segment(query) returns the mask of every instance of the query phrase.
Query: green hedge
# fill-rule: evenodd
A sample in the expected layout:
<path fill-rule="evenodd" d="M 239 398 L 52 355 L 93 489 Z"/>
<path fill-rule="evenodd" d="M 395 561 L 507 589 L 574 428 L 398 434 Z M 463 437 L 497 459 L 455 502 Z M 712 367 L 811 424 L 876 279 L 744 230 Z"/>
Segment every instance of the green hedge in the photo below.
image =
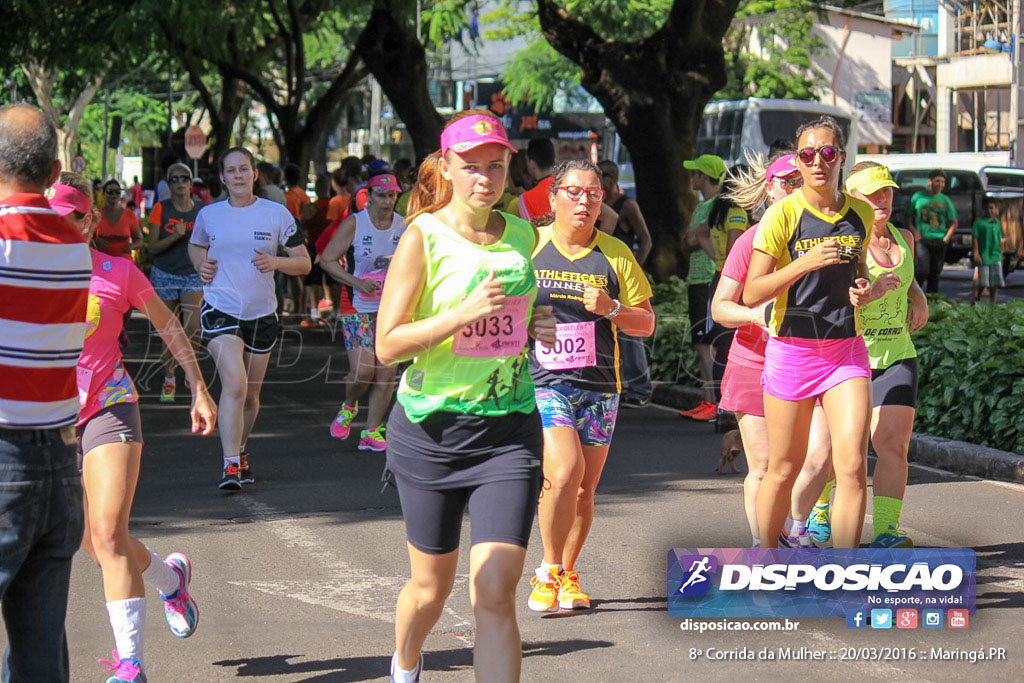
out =
<path fill-rule="evenodd" d="M 919 397 L 915 430 L 934 435 L 1024 454 L 1024 314 L 1024 301 L 1008 301 L 994 305 L 958 303 L 940 295 L 929 295 L 930 318 L 928 324 L 913 336 L 919 359 Z"/>
<path fill-rule="evenodd" d="M 687 292 L 685 281 L 673 276 L 666 282 L 653 284 L 652 305 L 657 317 L 656 331 L 646 340 L 652 380 L 700 387 L 697 355 L 690 343 L 690 325 L 687 313 Z"/>
<path fill-rule="evenodd" d="M 1007 301 L 995 305 L 959 303 L 940 295 L 929 295 L 930 319 L 925 328 L 913 335 L 919 361 L 919 393 L 915 431 L 1024 454 L 1024 301 Z M 653 307 L 657 315 L 657 330 L 647 341 L 652 379 L 700 387 L 696 353 L 690 343 L 685 282 L 673 276 L 667 282 L 654 285 Z"/>

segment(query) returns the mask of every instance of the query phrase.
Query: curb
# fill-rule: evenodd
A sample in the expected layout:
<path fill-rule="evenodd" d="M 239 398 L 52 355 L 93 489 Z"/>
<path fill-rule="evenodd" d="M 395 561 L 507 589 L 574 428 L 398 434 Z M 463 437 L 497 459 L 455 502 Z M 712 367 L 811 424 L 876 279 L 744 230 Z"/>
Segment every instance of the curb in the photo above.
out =
<path fill-rule="evenodd" d="M 909 461 L 958 474 L 1024 484 L 1024 455 L 1002 451 L 988 447 L 914 432 L 911 437 L 908 455 Z M 702 391 L 695 387 L 664 383 L 655 383 L 652 400 L 656 403 L 678 409 L 687 409 L 696 406 L 702 398 Z M 723 425 L 716 425 L 716 431 L 725 431 L 736 427 L 734 419 L 730 413 Z"/>

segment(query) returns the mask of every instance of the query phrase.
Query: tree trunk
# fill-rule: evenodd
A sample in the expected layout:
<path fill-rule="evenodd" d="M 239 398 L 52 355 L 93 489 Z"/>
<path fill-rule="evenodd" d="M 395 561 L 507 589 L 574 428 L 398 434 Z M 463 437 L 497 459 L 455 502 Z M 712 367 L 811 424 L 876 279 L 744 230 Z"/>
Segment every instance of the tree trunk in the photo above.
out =
<path fill-rule="evenodd" d="M 695 201 L 682 162 L 693 157 L 696 133 L 706 102 L 726 81 L 722 38 L 735 12 L 739 0 L 675 0 L 664 25 L 650 37 L 631 43 L 604 40 L 587 26 L 575 20 L 552 0 L 538 0 L 538 12 L 544 37 L 558 51 L 581 66 L 581 84 L 603 105 L 606 115 L 613 121 L 632 159 L 637 186 L 637 198 L 651 233 L 653 244 L 651 266 L 657 279 L 686 272 L 686 257 L 680 250 L 680 238 L 687 226 Z"/>
<path fill-rule="evenodd" d="M 440 132 L 444 122 L 430 98 L 428 87 L 428 71 L 425 50 L 407 21 L 396 19 L 391 0 L 377 0 L 368 22 L 357 39 L 356 50 L 394 107 L 397 115 L 403 121 L 412 140 L 417 161 L 438 149 Z"/>
<path fill-rule="evenodd" d="M 238 80 L 222 73 L 221 75 L 222 85 L 221 100 L 216 117 L 211 116 L 212 126 L 210 144 L 208 148 L 206 163 L 212 166 L 217 164 L 222 155 L 232 146 L 232 131 L 236 120 L 245 102 L 245 90 L 243 84 Z"/>
<path fill-rule="evenodd" d="M 69 110 L 65 113 L 60 111 L 54 102 L 54 87 L 60 76 L 60 72 L 54 68 L 47 68 L 36 62 L 28 62 L 20 65 L 32 88 L 41 110 L 56 128 L 58 136 L 58 157 L 64 170 L 71 170 L 71 159 L 76 155 L 77 130 L 86 108 L 90 104 L 110 69 L 109 65 L 90 77 L 85 88 L 77 94 Z"/>

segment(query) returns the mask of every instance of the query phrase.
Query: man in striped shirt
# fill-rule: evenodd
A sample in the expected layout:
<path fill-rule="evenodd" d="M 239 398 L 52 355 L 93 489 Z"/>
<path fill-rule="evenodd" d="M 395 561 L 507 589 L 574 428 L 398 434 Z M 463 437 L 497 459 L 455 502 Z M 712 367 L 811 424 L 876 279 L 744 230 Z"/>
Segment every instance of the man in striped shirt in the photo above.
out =
<path fill-rule="evenodd" d="M 39 111 L 26 105 L 0 107 L 0 518 L 0 595 L 9 645 L 4 660 L 4 680 L 68 681 L 69 677 L 65 622 L 72 558 L 81 543 L 83 528 L 82 495 L 73 427 L 78 411 L 76 364 L 83 345 L 91 267 L 90 253 L 80 232 L 50 208 L 44 193 L 60 173 L 55 128 Z"/>

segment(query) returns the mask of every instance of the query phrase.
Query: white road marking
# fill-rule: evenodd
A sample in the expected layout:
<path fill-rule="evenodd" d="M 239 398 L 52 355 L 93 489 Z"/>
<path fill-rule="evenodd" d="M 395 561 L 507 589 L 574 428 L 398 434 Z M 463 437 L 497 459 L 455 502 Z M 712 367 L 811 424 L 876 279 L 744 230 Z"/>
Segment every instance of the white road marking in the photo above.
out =
<path fill-rule="evenodd" d="M 395 597 L 406 581 L 406 577 L 384 576 L 366 569 L 355 567 L 337 557 L 317 535 L 269 505 L 247 497 L 239 499 L 254 518 L 261 518 L 259 522 L 291 548 L 298 549 L 317 562 L 335 578 L 313 583 L 305 581 L 229 581 L 230 584 L 271 594 L 291 598 L 305 603 L 390 623 L 394 623 Z M 444 624 L 439 622 L 438 627 L 446 632 L 450 631 L 469 648 L 473 647 L 473 639 L 462 632 L 473 624 L 446 604 L 445 612 L 449 617 Z M 464 584 L 468 579 L 464 574 L 456 577 L 456 585 Z"/>

